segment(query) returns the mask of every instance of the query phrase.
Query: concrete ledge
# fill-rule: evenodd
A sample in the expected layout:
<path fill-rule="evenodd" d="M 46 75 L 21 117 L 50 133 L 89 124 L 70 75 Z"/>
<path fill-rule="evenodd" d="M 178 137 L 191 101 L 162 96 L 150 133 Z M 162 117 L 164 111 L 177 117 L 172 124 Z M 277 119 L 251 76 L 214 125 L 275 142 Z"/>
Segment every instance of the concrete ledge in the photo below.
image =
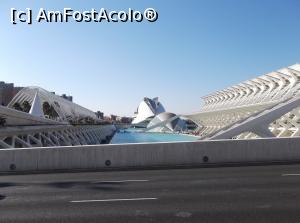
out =
<path fill-rule="evenodd" d="M 265 139 L 243 140 L 223 140 L 209 141 L 164 143 L 138 144 L 108 145 L 83 146 L 67 147 L 28 148 L 16 149 L 6 149 L 0 150 L 0 172 L 19 172 L 71 170 L 88 170 L 103 169 L 126 168 L 142 168 L 157 167 L 196 166 L 218 165 L 231 164 L 289 162 L 296 162 L 300 160 L 300 138 L 269 138 Z"/>

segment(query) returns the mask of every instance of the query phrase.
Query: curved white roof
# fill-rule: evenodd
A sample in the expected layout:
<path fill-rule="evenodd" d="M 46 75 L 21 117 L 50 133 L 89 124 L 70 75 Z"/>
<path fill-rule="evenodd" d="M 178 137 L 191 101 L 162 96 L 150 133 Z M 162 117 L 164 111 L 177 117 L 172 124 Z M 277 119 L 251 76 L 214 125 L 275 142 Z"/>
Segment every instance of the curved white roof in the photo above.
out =
<path fill-rule="evenodd" d="M 94 119 L 98 119 L 93 111 L 92 111 L 72 102 L 65 99 L 46 90 L 39 87 L 28 87 L 24 88 L 20 91 L 18 93 L 12 100 L 9 104 L 8 107 L 13 108 L 13 105 L 16 103 L 22 104 L 24 101 L 28 101 L 31 105 L 32 104 L 36 94 L 38 95 L 41 103 L 48 102 L 55 110 L 58 114 L 61 121 L 66 121 L 71 119 L 75 119 L 89 117 Z"/>
<path fill-rule="evenodd" d="M 176 114 L 168 112 L 163 112 L 154 117 L 150 122 L 147 127 L 147 131 L 154 131 L 158 132 L 167 131 L 182 131 L 186 129 L 186 122 L 179 118 Z"/>

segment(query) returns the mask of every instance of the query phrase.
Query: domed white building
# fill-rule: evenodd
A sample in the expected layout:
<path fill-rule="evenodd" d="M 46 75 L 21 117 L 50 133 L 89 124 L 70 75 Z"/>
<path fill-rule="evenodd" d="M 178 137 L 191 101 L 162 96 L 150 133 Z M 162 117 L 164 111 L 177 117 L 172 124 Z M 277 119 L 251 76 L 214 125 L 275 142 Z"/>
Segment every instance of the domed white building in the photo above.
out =
<path fill-rule="evenodd" d="M 153 118 L 157 115 L 166 111 L 162 104 L 158 101 L 158 97 L 152 99 L 145 97 L 141 103 L 139 105 L 136 112 L 135 111 L 135 116 L 132 122 L 132 125 L 136 127 L 146 127 Z"/>

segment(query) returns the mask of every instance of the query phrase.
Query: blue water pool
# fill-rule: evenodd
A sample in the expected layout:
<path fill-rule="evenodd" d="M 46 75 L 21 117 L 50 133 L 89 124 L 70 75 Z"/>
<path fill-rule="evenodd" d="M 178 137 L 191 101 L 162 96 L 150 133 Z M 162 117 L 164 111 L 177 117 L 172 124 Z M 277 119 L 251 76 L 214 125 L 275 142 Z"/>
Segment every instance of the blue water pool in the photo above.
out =
<path fill-rule="evenodd" d="M 136 131 L 137 130 L 127 129 L 129 130 L 125 130 L 125 132 L 122 131 L 115 134 L 111 142 L 111 144 L 132 143 L 154 142 L 166 142 L 191 141 L 195 141 L 199 138 L 193 136 L 178 134 L 158 133 L 148 133 Z"/>

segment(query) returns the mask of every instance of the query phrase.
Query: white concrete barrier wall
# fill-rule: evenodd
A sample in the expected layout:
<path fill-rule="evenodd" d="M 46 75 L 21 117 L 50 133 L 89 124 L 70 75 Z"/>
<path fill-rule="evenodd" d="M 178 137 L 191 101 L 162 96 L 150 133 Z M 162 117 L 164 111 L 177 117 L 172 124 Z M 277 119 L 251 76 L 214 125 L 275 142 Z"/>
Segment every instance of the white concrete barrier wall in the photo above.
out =
<path fill-rule="evenodd" d="M 186 165 L 190 166 L 213 163 L 215 164 L 234 163 L 264 162 L 285 161 L 300 161 L 300 138 L 274 138 L 270 139 L 240 140 L 224 140 L 174 143 L 129 144 L 117 145 L 105 145 L 87 146 L 65 147 L 29 148 L 21 149 L 6 149 L 0 150 L 0 172 L 13 171 L 31 171 L 54 170 L 87 169 L 91 169 L 117 167 L 138 167 L 169 166 Z M 208 161 L 203 158 L 207 157 Z"/>

